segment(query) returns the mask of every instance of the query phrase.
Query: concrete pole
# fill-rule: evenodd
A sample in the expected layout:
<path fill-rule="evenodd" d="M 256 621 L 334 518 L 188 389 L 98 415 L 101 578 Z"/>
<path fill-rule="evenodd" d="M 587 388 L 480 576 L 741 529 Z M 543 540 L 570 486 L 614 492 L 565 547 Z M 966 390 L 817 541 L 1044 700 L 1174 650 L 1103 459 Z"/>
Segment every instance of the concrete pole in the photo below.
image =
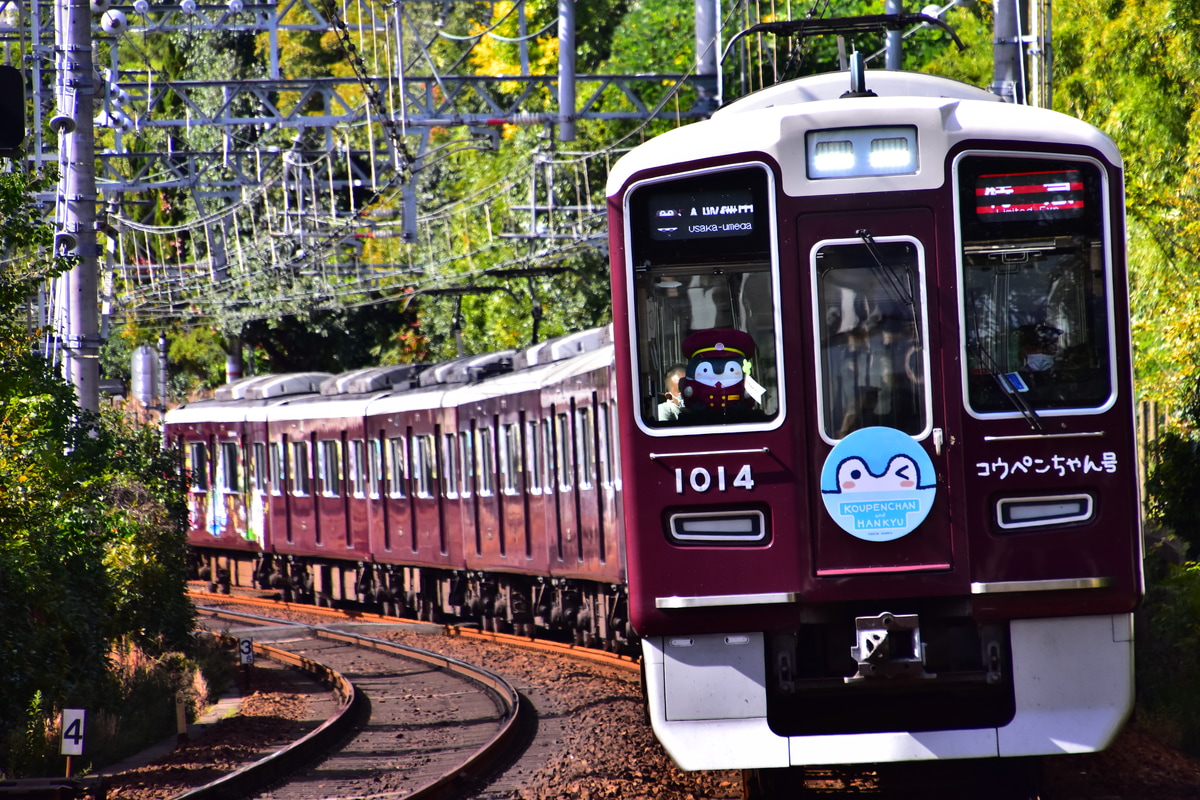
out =
<path fill-rule="evenodd" d="M 559 87 L 559 140 L 566 142 L 575 140 L 576 132 L 574 118 L 576 103 L 576 41 L 574 0 L 559 0 L 558 5 L 559 16 L 558 23 L 559 65 L 558 73 Z"/>
<path fill-rule="evenodd" d="M 158 343 L 159 373 L 158 372 L 159 382 L 159 404 L 160 414 L 165 414 L 168 403 L 167 395 L 168 377 L 168 342 L 165 332 L 159 334 Z"/>
<path fill-rule="evenodd" d="M 903 60 L 903 33 L 898 30 L 888 30 L 886 34 L 886 45 L 885 68 L 889 70 L 901 70 Z M 891 15 L 899 15 L 903 13 L 903 0 L 885 0 L 885 13 Z"/>
<path fill-rule="evenodd" d="M 718 56 L 719 58 L 719 0 L 694 0 L 695 32 L 695 53 L 696 75 L 700 80 L 697 85 L 700 98 L 699 104 L 714 109 L 721 105 Z"/>
<path fill-rule="evenodd" d="M 93 120 L 95 92 L 91 32 L 92 16 L 88 0 L 59 0 L 57 38 L 57 87 L 58 113 L 51 123 L 60 134 L 61 173 L 58 201 L 59 228 L 55 237 L 55 249 L 61 255 L 77 255 L 78 261 L 67 277 L 69 303 L 65 341 L 65 375 L 76 388 L 80 406 L 85 412 L 99 409 L 99 363 L 98 252 L 96 232 L 96 191 Z"/>
<path fill-rule="evenodd" d="M 243 377 L 242 339 L 237 336 L 228 337 L 226 359 L 226 382 L 230 383 Z"/>
<path fill-rule="evenodd" d="M 1017 11 L 1017 0 L 994 0 L 994 37 L 993 41 L 994 55 L 994 75 L 991 92 L 1002 98 L 1005 102 L 1024 102 L 1025 92 L 1022 84 L 1020 64 L 1021 55 Z"/>

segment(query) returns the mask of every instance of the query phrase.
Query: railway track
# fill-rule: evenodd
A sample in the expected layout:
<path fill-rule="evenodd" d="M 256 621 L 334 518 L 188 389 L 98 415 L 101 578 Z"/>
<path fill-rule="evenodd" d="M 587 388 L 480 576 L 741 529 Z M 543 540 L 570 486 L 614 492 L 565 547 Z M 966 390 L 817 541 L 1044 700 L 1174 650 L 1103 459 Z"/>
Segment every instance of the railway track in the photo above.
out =
<path fill-rule="evenodd" d="M 340 701 L 336 713 L 316 730 L 290 746 L 218 780 L 182 795 L 190 800 L 247 795 L 284 800 L 341 797 L 382 797 L 426 800 L 467 796 L 484 776 L 511 755 L 528 726 L 529 710 L 513 687 L 494 673 L 446 656 L 353 633 L 316 626 L 290 624 L 256 615 L 222 610 L 213 616 L 245 626 L 226 634 L 253 641 L 256 654 L 302 669 L 333 688 Z"/>
<path fill-rule="evenodd" d="M 537 711 L 537 734 L 515 768 L 511 765 L 497 782 L 471 787 L 458 782 L 459 796 L 487 800 L 547 800 L 583 796 L 683 798 L 736 799 L 746 797 L 739 773 L 684 773 L 676 769 L 655 744 L 641 719 L 640 698 L 634 679 L 635 663 L 630 659 L 581 648 L 425 623 L 414 623 L 352 611 L 346 612 L 239 597 L 197 594 L 197 602 L 213 602 L 230 623 L 244 624 L 246 612 L 234 608 L 241 604 L 276 616 L 293 617 L 296 624 L 338 627 L 380 624 L 379 635 L 411 642 L 418 641 L 467 661 L 481 660 L 491 671 L 504 673 Z M 939 770 L 917 768 L 899 791 L 893 776 L 848 769 L 810 770 L 807 774 L 808 794 L 824 797 L 862 796 L 919 798 L 944 797 L 929 790 L 944 779 Z M 1078 773 L 1078 768 L 1052 760 L 1057 775 L 1042 799 L 1109 797 L 1144 800 L 1150 796 L 1075 786 L 1063 795 L 1061 772 Z M 404 797 L 400 788 L 342 796 L 326 785 L 319 796 Z M 1106 756 L 1068 757 L 1070 764 L 1091 764 Z M 577 669 L 562 659 L 586 656 Z M 596 674 L 611 674 L 612 680 L 592 682 Z M 270 799 L 313 795 L 265 794 Z M 491 647 L 491 643 L 504 643 L 504 648 Z"/>
<path fill-rule="evenodd" d="M 542 639 L 483 631 L 470 627 L 447 624 L 419 622 L 414 620 L 386 616 L 363 611 L 290 603 L 255 595 L 222 595 L 193 591 L 188 594 L 197 605 L 219 610 L 239 606 L 268 610 L 273 614 L 292 614 L 307 618 L 322 618 L 341 621 L 388 624 L 401 624 L 440 632 L 451 637 L 499 643 L 505 646 L 570 657 L 633 673 L 639 671 L 639 661 L 632 656 L 571 644 Z"/>

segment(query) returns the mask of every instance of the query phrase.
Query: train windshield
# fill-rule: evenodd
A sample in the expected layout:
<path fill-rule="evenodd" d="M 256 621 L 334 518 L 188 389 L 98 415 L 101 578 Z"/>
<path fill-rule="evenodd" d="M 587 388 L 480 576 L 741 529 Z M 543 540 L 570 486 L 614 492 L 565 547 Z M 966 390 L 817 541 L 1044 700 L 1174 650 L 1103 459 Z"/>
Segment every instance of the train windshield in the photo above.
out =
<path fill-rule="evenodd" d="M 642 184 L 629 192 L 626 209 L 633 276 L 633 316 L 636 326 L 635 369 L 639 383 L 640 417 L 645 427 L 663 430 L 685 426 L 765 423 L 778 418 L 780 406 L 776 333 L 778 316 L 773 251 L 770 174 L 761 166 L 712 171 L 680 179 Z"/>
<path fill-rule="evenodd" d="M 1112 352 L 1102 178 L 1099 168 L 1090 162 L 1030 157 L 969 156 L 958 164 L 959 213 L 963 283 L 963 311 L 967 402 L 973 412 L 1035 415 L 1040 410 L 1099 408 L 1112 397 Z"/>
<path fill-rule="evenodd" d="M 876 241 L 865 228 L 857 241 L 824 243 L 815 249 L 813 271 L 816 289 L 823 431 L 829 439 L 839 439 L 860 428 L 883 424 L 916 436 L 925 431 L 929 417 L 925 375 L 927 371 L 922 293 L 922 250 L 914 240 Z"/>

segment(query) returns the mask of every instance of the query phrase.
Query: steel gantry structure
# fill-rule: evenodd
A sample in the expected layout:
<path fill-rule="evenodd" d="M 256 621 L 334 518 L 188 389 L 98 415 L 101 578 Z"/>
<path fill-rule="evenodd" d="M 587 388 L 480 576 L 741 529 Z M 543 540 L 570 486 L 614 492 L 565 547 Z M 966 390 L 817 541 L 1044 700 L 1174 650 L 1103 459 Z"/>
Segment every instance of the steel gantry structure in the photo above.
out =
<path fill-rule="evenodd" d="M 280 285 L 285 275 L 330 277 L 363 270 L 345 245 L 370 236 L 416 242 L 423 214 L 437 215 L 436 203 L 417 203 L 425 172 L 454 149 L 494 147 L 503 125 L 541 126 L 569 143 L 582 120 L 648 120 L 658 113 L 664 83 L 674 87 L 671 115 L 682 120 L 706 116 L 718 103 L 716 4 L 699 0 L 697 37 L 706 39 L 689 74 L 596 75 L 575 73 L 574 2 L 561 0 L 551 20 L 530 18 L 525 0 L 473 3 L 462 0 L 308 0 L 153 3 L 109 4 L 109 0 L 0 0 L 0 40 L 8 62 L 26 72 L 30 111 L 26 158 L 36 169 L 58 164 L 63 175 L 56 196 L 42 198 L 55 217 L 57 249 L 80 258 L 75 277 L 56 288 L 47 349 L 67 361 L 93 362 L 102 332 L 98 321 L 71 318 L 98 290 L 111 317 L 204 314 L 228 301 L 233 266 L 252 264 L 267 284 Z M 601 212 L 592 196 L 561 204 L 532 173 L 554 168 L 555 156 L 541 152 L 527 179 L 506 188 L 528 185 L 530 230 L 549 243 L 599 238 Z M 471 63 L 480 44 L 499 41 L 515 52 L 512 74 L 477 74 Z M 329 52 L 325 74 L 290 74 L 285 50 L 300 45 Z M 373 286 L 396 274 L 428 272 L 429 264 L 370 264 L 366 271 Z M 203 47 L 206 39 L 230 49 L 255 47 L 255 58 L 229 71 L 228 53 Z M 529 55 L 536 48 L 558 51 L 557 71 L 544 75 Z M 554 205 L 594 219 L 555 231 Z M 314 286 L 345 291 L 346 281 L 307 281 L 296 291 L 311 298 Z M 170 63 L 181 51 L 201 55 L 197 61 Z M 166 196 L 188 209 L 162 207 Z"/>

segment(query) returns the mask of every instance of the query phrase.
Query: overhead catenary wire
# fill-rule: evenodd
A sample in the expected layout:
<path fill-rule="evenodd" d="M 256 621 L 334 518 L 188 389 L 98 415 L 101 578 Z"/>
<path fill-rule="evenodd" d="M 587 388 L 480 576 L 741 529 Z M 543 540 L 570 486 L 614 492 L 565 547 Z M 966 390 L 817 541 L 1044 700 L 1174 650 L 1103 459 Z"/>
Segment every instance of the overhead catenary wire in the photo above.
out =
<path fill-rule="evenodd" d="M 520 193 L 513 195 L 528 177 L 532 163 L 473 190 L 469 196 L 418 211 L 418 242 L 401 250 L 409 260 L 416 258 L 424 274 L 415 278 L 410 270 L 382 270 L 382 276 L 402 281 L 391 288 L 382 287 L 385 296 L 439 281 L 478 278 L 484 254 L 505 253 L 504 258 L 486 257 L 501 264 L 524 264 L 593 247 L 603 241 L 603 200 L 594 198 L 592 169 L 602 169 L 659 120 L 668 119 L 662 111 L 678 101 L 680 89 L 695 72 L 694 66 L 659 99 L 649 114 L 617 139 L 591 150 L 555 154 L 556 176 L 547 178 L 547 191 L 553 193 L 560 173 L 575 194 L 575 212 L 554 217 L 576 240 L 534 242 L 528 253 L 507 254 L 513 243 L 492 233 L 520 227 Z M 305 175 L 303 191 L 308 199 L 283 191 L 282 174 L 273 175 L 251 192 L 242 191 L 233 202 L 198 219 L 175 225 L 156 226 L 126 213 L 114 218 L 123 229 L 143 231 L 148 254 L 160 248 L 149 239 L 197 233 L 209 226 L 229 226 L 229 262 L 245 277 L 268 272 L 306 274 L 330 285 L 318 287 L 325 298 L 351 298 L 354 293 L 381 289 L 377 272 L 368 279 L 342 275 L 332 268 L 322 281 L 319 271 L 336 263 L 326 255 L 335 244 L 363 229 L 396 230 L 398 223 L 372 220 L 364 214 L 374 207 L 394 204 L 402 188 L 412 181 L 382 180 L 372 172 L 371 198 L 361 200 L 350 187 L 344 193 L 327 187 L 319 204 L 311 204 L 318 182 L 313 174 Z M 280 252 L 281 236 L 259 237 L 254 227 L 261 215 L 269 228 L 282 221 L 272 209 L 289 202 L 307 233 L 307 261 Z M 382 108 L 369 99 L 363 104 L 368 117 L 367 130 L 377 129 L 387 117 L 395 125 L 404 118 L 403 69 L 393 70 L 399 81 L 385 84 L 400 91 L 388 91 Z M 176 286 L 192 296 L 198 309 L 222 302 L 214 287 L 197 284 L 182 252 L 175 252 L 171 263 Z M 369 49 L 372 62 L 378 64 L 380 56 L 403 58 L 401 40 L 414 44 L 408 37 L 393 37 L 394 25 L 385 26 L 389 45 L 380 49 L 369 42 L 373 35 L 385 40 L 381 32 L 372 30 L 362 16 L 353 32 L 358 50 Z M 477 214 L 488 235 L 459 240 L 451 238 L 445 252 L 429 250 L 431 227 L 472 224 L 472 216 Z M 411 49 L 414 62 L 431 60 L 428 42 L 419 38 Z M 303 156 L 303 165 L 322 163 L 326 178 L 334 174 L 333 158 Z M 345 170 L 350 174 L 350 132 L 346 132 Z M 504 18 L 490 21 L 486 34 L 497 34 Z M 547 26 L 518 39 L 530 40 L 551 29 Z M 388 6 L 396 21 L 401 21 L 404 8 Z M 363 140 L 373 153 L 377 138 L 368 134 Z M 409 19 L 411 29 L 429 30 L 425 23 Z M 326 300 L 311 294 L 300 297 L 319 303 Z M 399 152 L 401 172 L 409 164 Z M 386 296 L 371 298 L 369 302 L 387 302 Z M 199 238 L 187 244 L 190 248 L 201 244 Z M 585 210 L 595 202 L 597 214 Z M 396 125 L 401 139 L 408 132 Z M 442 72 L 430 72 L 435 83 Z M 728 11 L 724 24 L 736 11 Z M 463 63 L 464 53 L 454 63 Z M 316 264 L 315 272 L 305 264 Z"/>

